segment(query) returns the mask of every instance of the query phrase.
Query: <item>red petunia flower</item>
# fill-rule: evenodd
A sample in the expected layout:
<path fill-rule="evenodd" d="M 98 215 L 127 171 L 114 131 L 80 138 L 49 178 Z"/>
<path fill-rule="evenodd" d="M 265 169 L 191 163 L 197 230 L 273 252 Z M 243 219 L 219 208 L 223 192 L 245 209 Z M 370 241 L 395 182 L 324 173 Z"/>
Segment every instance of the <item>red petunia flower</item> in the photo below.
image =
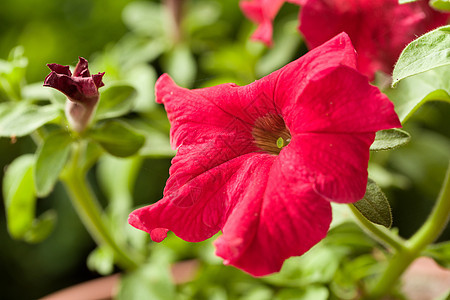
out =
<path fill-rule="evenodd" d="M 47 66 L 51 69 L 51 73 L 45 78 L 44 85 L 50 87 L 54 88 L 65 94 L 70 101 L 66 102 L 66 115 L 72 127 L 79 132 L 83 130 L 88 124 L 99 98 L 99 94 L 98 89 L 104 85 L 102 78 L 105 72 L 92 75 L 91 76 L 88 67 L 88 61 L 80 56 L 79 61 L 75 68 L 73 76 L 68 66 L 64 66 L 57 64 L 48 64 Z"/>
<path fill-rule="evenodd" d="M 246 86 L 226 84 L 208 88 L 189 90 L 177 86 L 168 75 L 161 76 L 156 85 L 157 102 L 164 104 L 171 124 L 171 145 L 178 150 L 172 164 L 162 200 L 132 212 L 129 218 L 130 225 L 149 233 L 155 242 L 163 241 L 169 229 L 185 241 L 198 242 L 210 238 L 219 231 L 223 233 L 215 242 L 216 254 L 224 259 L 224 263 L 235 266 L 255 276 L 260 276 L 279 271 L 285 259 L 302 254 L 326 236 L 331 220 L 331 201 L 341 203 L 355 202 L 363 197 L 366 188 L 369 151 L 376 131 L 401 126 L 392 103 L 376 87 L 369 85 L 367 78 L 355 69 L 356 63 L 355 51 L 347 35 L 343 33 L 281 69 Z"/>
<path fill-rule="evenodd" d="M 432 10 L 428 4 L 428 0 L 423 0 L 412 3 L 398 4 L 398 0 L 303 0 L 303 6 L 300 13 L 300 24 L 299 28 L 310 48 L 317 47 L 340 32 L 346 32 L 350 37 L 358 54 L 358 69 L 372 80 L 375 72 L 379 70 L 391 75 L 394 65 L 404 47 L 414 39 L 432 29 L 446 24 L 450 14 L 442 13 Z"/>
<path fill-rule="evenodd" d="M 302 0 L 248 0 L 246 1 L 241 1 L 240 4 L 241 9 L 246 16 L 248 18 L 258 25 L 258 27 L 252 36 L 252 40 L 260 41 L 264 43 L 268 46 L 272 46 L 272 23 L 281 7 L 285 2 L 289 2 L 297 4 L 301 4 Z"/>

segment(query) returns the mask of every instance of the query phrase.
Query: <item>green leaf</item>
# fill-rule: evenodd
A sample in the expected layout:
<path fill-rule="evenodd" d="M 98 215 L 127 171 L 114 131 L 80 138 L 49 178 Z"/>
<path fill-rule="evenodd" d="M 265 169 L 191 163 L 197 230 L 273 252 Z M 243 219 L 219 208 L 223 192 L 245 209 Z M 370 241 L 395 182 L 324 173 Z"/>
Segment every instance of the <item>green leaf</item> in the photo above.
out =
<path fill-rule="evenodd" d="M 145 142 L 145 137 L 139 133 L 133 130 L 134 129 L 126 124 L 126 123 L 115 120 L 106 121 L 97 125 L 89 131 L 88 136 L 101 145 L 103 149 L 112 155 L 120 157 L 127 157 L 136 154 Z"/>
<path fill-rule="evenodd" d="M 450 242 L 448 241 L 432 245 L 429 245 L 426 249 L 423 254 L 424 254 L 432 258 L 441 266 L 449 270 L 450 266 Z"/>
<path fill-rule="evenodd" d="M 399 118 L 403 125 L 415 111 L 421 106 L 427 102 L 432 101 L 442 101 L 450 103 L 450 81 L 447 79 L 450 78 L 450 66 L 443 66 L 402 80 L 395 88 L 384 91 L 395 105 L 395 109 L 399 117 Z"/>
<path fill-rule="evenodd" d="M 402 52 L 393 70 L 393 81 L 392 86 L 394 86 L 401 80 L 407 77 L 411 76 L 442 66 L 450 64 L 450 25 L 438 28 L 420 37 L 409 44 Z"/>
<path fill-rule="evenodd" d="M 162 6 L 160 3 L 156 3 L 144 1 L 136 1 L 127 5 L 123 11 L 122 18 L 126 26 L 139 35 L 155 37 L 161 36 L 166 34 L 166 29 L 165 25 L 168 25 L 163 21 L 167 18 L 164 18 L 165 14 Z"/>
<path fill-rule="evenodd" d="M 47 123 L 57 118 L 60 114 L 60 110 L 54 105 L 39 106 L 24 102 L 8 102 L 4 103 L 0 103 L 0 137 L 11 137 L 13 136 L 18 137 L 27 135 Z"/>
<path fill-rule="evenodd" d="M 87 261 L 87 266 L 91 271 L 95 271 L 102 275 L 107 275 L 111 274 L 114 270 L 114 255 L 112 251 L 107 247 L 98 247 L 92 251 L 89 255 Z"/>
<path fill-rule="evenodd" d="M 24 240 L 29 243 L 38 243 L 42 241 L 47 238 L 54 229 L 57 217 L 55 210 L 48 210 L 41 215 L 38 219 L 34 219 L 32 225 L 29 229 L 24 236 Z"/>
<path fill-rule="evenodd" d="M 306 290 L 290 289 L 281 289 L 273 299 L 276 300 L 290 300 L 294 299 L 299 300 L 324 300 L 328 299 L 329 295 L 328 289 L 324 286 L 317 286 L 311 285 L 306 288 Z"/>
<path fill-rule="evenodd" d="M 450 0 L 431 0 L 430 3 L 431 6 L 438 10 L 440 10 L 450 12 Z"/>
<path fill-rule="evenodd" d="M 164 62 L 165 70 L 174 80 L 178 85 L 185 87 L 189 87 L 193 84 L 197 72 L 196 63 L 191 51 L 187 45 L 179 44 L 172 51 L 167 53 L 167 56 L 164 57 Z"/>
<path fill-rule="evenodd" d="M 387 130 L 377 131 L 375 139 L 373 143 L 370 147 L 370 151 L 377 151 L 395 149 L 400 147 L 406 144 L 410 141 L 410 134 L 405 131 L 398 129 L 391 129 Z"/>
<path fill-rule="evenodd" d="M 45 197 L 51 192 L 59 177 L 59 175 L 67 160 L 70 152 L 72 139 L 68 132 L 63 132 L 59 131 L 48 136 L 38 150 L 36 155 L 37 155 L 34 171 L 36 192 L 39 197 Z"/>
<path fill-rule="evenodd" d="M 376 224 L 382 225 L 388 228 L 392 225 L 392 218 L 391 209 L 386 197 L 382 191 L 374 181 L 369 178 L 368 180 L 366 192 L 363 198 L 357 202 L 353 204 L 360 213 L 370 221 Z"/>
<path fill-rule="evenodd" d="M 25 78 L 26 68 L 28 64 L 28 59 L 23 56 L 24 50 L 23 46 L 17 46 L 11 50 L 9 54 L 8 61 L 0 60 L 0 100 L 13 101 L 20 101 L 22 98 L 22 85 L 24 84 Z"/>
<path fill-rule="evenodd" d="M 7 167 L 3 181 L 3 196 L 5 203 L 5 207 L 7 219 L 8 230 L 11 236 L 16 239 L 20 239 L 24 237 L 28 230 L 32 227 L 35 211 L 35 200 L 36 202 L 33 174 L 34 156 L 30 154 L 26 154 L 17 158 Z"/>
<path fill-rule="evenodd" d="M 258 77 L 264 76 L 282 67 L 291 61 L 297 53 L 301 40 L 298 36 L 297 28 L 298 24 L 297 16 L 295 16 L 293 20 L 290 15 L 279 22 L 274 29 L 274 46 L 267 51 L 257 62 L 255 67 Z"/>
<path fill-rule="evenodd" d="M 175 287 L 171 277 L 169 259 L 167 252 L 165 254 L 163 249 L 160 251 L 152 251 L 152 258 L 150 262 L 142 265 L 137 269 L 122 276 L 122 278 L 117 296 L 116 296 L 118 300 L 138 299 L 147 299 L 160 300 L 175 299 L 176 297 Z"/>
<path fill-rule="evenodd" d="M 155 94 L 154 88 L 157 77 L 156 71 L 152 67 L 147 64 L 140 64 L 135 66 L 127 72 L 126 77 L 129 83 L 135 87 L 137 91 L 137 96 L 135 100 L 135 104 L 132 111 L 142 112 L 146 113 L 152 110 L 158 106 L 154 100 Z"/>
<path fill-rule="evenodd" d="M 126 85 L 114 85 L 102 91 L 98 105 L 96 113 L 95 118 L 99 120 L 102 119 L 119 117 L 129 112 L 132 108 L 134 103 L 134 99 L 136 95 L 136 90 L 132 86 Z"/>

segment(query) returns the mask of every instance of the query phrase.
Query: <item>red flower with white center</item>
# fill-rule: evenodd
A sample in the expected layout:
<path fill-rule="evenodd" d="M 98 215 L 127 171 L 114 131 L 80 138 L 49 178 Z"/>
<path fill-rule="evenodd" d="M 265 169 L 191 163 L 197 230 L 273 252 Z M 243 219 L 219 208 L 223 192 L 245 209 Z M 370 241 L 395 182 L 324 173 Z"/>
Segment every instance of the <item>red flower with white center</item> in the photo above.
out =
<path fill-rule="evenodd" d="M 370 85 L 367 78 L 356 70 L 356 55 L 348 36 L 343 33 L 279 70 L 246 86 L 224 84 L 208 88 L 189 90 L 177 86 L 168 75 L 161 76 L 156 85 L 157 102 L 164 104 L 171 124 L 171 145 L 178 150 L 172 164 L 163 199 L 156 203 L 130 213 L 129 224 L 149 233 L 154 241 L 161 242 L 170 230 L 185 241 L 198 242 L 210 238 L 219 231 L 223 233 L 215 242 L 216 254 L 224 259 L 224 263 L 235 266 L 255 276 L 260 276 L 279 271 L 285 259 L 302 254 L 326 236 L 331 220 L 331 202 L 350 203 L 362 198 L 366 189 L 369 152 L 376 131 L 401 126 L 392 103 L 375 87 Z"/>
<path fill-rule="evenodd" d="M 83 131 L 88 124 L 92 116 L 92 114 L 99 99 L 99 94 L 98 89 L 104 85 L 102 78 L 105 72 L 92 75 L 91 76 L 88 67 L 88 61 L 80 56 L 79 61 L 74 70 L 74 74 L 71 73 L 69 66 L 65 66 L 57 64 L 48 64 L 47 66 L 51 69 L 51 73 L 45 78 L 44 85 L 50 87 L 54 88 L 65 94 L 68 100 L 66 103 L 66 116 L 73 129 L 79 132 Z"/>
<path fill-rule="evenodd" d="M 303 6 L 300 12 L 299 20 L 300 24 L 299 28 L 310 48 L 317 47 L 340 32 L 346 32 L 350 37 L 358 54 L 358 69 L 372 80 L 375 72 L 379 70 L 391 75 L 395 63 L 404 47 L 414 39 L 432 29 L 444 25 L 448 22 L 450 14 L 437 12 L 430 8 L 427 0 L 421 0 L 413 3 L 399 4 L 397 0 L 303 0 Z"/>
<path fill-rule="evenodd" d="M 252 40 L 260 41 L 264 43 L 268 46 L 272 46 L 272 31 L 273 33 L 272 23 L 281 7 L 285 2 L 289 2 L 297 4 L 301 4 L 302 0 L 249 0 L 247 1 L 241 1 L 240 4 L 241 9 L 246 16 L 248 18 L 258 25 L 258 27 L 252 36 Z"/>

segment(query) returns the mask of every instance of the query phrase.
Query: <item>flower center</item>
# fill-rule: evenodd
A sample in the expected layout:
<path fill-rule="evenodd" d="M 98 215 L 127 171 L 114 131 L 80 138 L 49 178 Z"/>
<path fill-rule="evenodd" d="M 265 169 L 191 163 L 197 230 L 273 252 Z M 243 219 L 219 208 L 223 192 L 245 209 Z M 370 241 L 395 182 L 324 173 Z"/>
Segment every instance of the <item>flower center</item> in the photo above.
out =
<path fill-rule="evenodd" d="M 289 144 L 291 137 L 289 130 L 286 127 L 285 123 L 283 119 L 280 115 L 272 114 L 267 114 L 266 116 L 258 118 L 255 122 L 252 131 L 252 133 L 256 146 L 265 152 L 275 155 L 279 154 L 282 148 Z"/>

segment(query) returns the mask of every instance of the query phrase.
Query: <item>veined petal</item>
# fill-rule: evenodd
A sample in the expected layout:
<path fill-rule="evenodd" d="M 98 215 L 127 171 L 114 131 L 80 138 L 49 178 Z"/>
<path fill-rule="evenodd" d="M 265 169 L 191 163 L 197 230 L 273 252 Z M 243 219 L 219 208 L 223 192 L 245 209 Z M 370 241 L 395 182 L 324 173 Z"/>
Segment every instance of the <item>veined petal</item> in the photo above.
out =
<path fill-rule="evenodd" d="M 138 209 L 130 214 L 129 223 L 135 227 L 148 232 L 159 241 L 163 237 L 167 229 L 172 231 L 179 237 L 187 241 L 194 242 L 205 240 L 221 230 L 229 215 L 233 211 L 244 195 L 253 192 L 253 187 L 256 182 L 261 182 L 260 186 L 264 187 L 264 182 L 259 181 L 255 174 L 259 174 L 266 170 L 265 166 L 270 165 L 274 158 L 269 155 L 252 153 L 244 155 L 208 170 L 181 185 L 170 193 L 165 193 L 164 198 L 155 204 Z"/>
<path fill-rule="evenodd" d="M 309 82 L 297 100 L 296 109 L 292 110 L 286 108 L 282 111 L 288 127 L 292 134 L 308 132 L 330 132 L 340 133 L 363 132 L 374 132 L 385 129 L 397 127 L 402 127 L 394 109 L 393 103 L 375 87 L 370 85 L 366 76 L 347 66 L 337 66 L 325 70 Z"/>
<path fill-rule="evenodd" d="M 369 148 L 375 138 L 375 133 L 354 133 L 350 134 L 320 133 L 305 133 L 293 137 L 292 141 L 280 154 L 286 160 L 290 162 L 291 168 L 295 168 L 296 175 L 303 178 L 304 181 L 311 182 L 315 191 L 324 198 L 330 201 L 342 203 L 351 203 L 360 200 L 364 195 L 366 188 L 368 174 L 367 169 L 369 158 Z"/>
<path fill-rule="evenodd" d="M 156 102 L 164 104 L 171 126 L 171 144 L 174 149 L 182 144 L 187 145 L 201 143 L 210 140 L 223 133 L 231 136 L 235 131 L 230 129 L 234 129 L 238 132 L 250 132 L 249 126 L 239 121 L 233 113 L 223 109 L 231 99 L 236 98 L 237 90 L 237 86 L 233 84 L 225 84 L 210 88 L 199 90 L 190 90 L 177 86 L 167 74 L 163 74 L 158 80 L 156 84 Z"/>
<path fill-rule="evenodd" d="M 347 33 L 341 33 L 324 44 L 308 52 L 308 53 L 277 71 L 276 71 L 260 80 L 276 83 L 273 96 L 276 103 L 285 110 L 296 110 L 297 99 L 309 81 L 328 68 L 343 65 L 356 68 L 356 54 Z"/>
<path fill-rule="evenodd" d="M 326 236 L 331 220 L 331 205 L 314 191 L 311 184 L 302 182 L 300 178 L 292 175 L 292 170 L 296 167 L 281 159 L 276 159 L 271 167 L 267 165 L 254 175 L 252 186 L 234 208 L 222 230 L 223 235 L 216 240 L 216 254 L 225 259 L 224 263 L 238 267 L 255 276 L 263 276 L 280 270 L 285 259 L 295 255 L 301 255 Z"/>

